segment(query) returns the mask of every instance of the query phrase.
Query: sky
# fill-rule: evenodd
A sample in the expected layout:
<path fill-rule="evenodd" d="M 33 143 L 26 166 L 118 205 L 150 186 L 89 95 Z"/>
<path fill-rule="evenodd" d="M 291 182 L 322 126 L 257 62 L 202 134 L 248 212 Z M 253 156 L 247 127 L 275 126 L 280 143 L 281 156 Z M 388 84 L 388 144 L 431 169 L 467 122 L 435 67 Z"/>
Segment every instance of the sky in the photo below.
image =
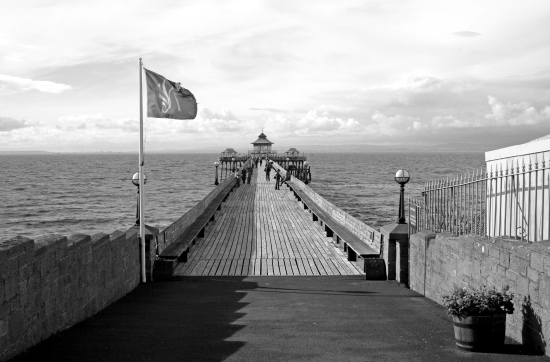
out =
<path fill-rule="evenodd" d="M 195 120 L 145 119 L 145 150 L 212 150 L 218 152 L 230 147 L 245 153 L 262 130 L 275 145 L 308 150 L 318 145 L 339 147 L 378 146 L 441 150 L 491 150 L 526 142 L 550 134 L 550 1 L 544 0 L 447 0 L 374 1 L 362 0 L 257 0 L 145 1 L 9 0 L 0 2 L 0 151 L 38 150 L 56 152 L 138 151 L 139 143 L 139 57 L 145 67 L 189 89 L 198 101 L 198 114 Z"/>

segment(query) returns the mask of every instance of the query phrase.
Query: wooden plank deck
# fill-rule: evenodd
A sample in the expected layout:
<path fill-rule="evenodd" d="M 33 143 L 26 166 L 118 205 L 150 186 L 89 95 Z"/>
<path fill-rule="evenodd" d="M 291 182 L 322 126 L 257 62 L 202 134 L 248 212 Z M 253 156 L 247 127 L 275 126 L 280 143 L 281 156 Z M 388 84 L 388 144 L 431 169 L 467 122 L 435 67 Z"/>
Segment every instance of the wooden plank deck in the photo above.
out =
<path fill-rule="evenodd" d="M 191 250 L 186 263 L 179 263 L 174 272 L 175 276 L 192 275 L 349 275 L 363 274 L 356 264 L 348 261 L 346 255 L 337 247 L 332 238 L 326 237 L 324 230 L 319 224 L 311 221 L 311 215 L 297 202 L 287 187 L 283 185 L 280 190 L 275 190 L 275 183 L 273 179 L 266 181 L 264 173 L 255 168 L 252 183 L 243 185 L 233 191 L 216 216 L 215 220 L 206 227 L 204 238 L 200 238 Z"/>

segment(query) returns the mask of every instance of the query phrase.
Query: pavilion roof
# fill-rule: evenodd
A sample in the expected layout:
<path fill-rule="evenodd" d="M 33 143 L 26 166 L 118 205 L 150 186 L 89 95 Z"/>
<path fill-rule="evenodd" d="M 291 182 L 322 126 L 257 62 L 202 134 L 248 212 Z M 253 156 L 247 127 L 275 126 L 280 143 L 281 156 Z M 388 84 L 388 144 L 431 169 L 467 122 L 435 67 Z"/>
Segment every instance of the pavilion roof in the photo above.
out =
<path fill-rule="evenodd" d="M 269 141 L 264 133 L 263 132 L 257 137 L 259 138 L 255 141 L 251 143 L 254 145 L 261 144 L 274 144 L 273 142 Z"/>

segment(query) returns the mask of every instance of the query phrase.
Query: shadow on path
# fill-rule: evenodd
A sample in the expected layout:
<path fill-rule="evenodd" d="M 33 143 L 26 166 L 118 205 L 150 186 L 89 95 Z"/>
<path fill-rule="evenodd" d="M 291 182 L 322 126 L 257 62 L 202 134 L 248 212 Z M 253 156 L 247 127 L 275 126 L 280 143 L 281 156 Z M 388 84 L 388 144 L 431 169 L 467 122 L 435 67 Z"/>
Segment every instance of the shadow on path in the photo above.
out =
<path fill-rule="evenodd" d="M 257 361 L 283 360 L 342 361 L 549 361 L 546 356 L 527 356 L 518 345 L 509 344 L 499 353 L 474 353 L 458 350 L 455 345 L 452 320 L 446 315 L 446 309 L 393 282 L 364 281 L 364 276 L 294 277 L 272 276 L 234 277 L 228 276 L 192 277 L 176 278 L 169 282 L 160 282 L 143 285 L 100 313 L 76 326 L 53 337 L 16 359 L 16 361 L 34 360 L 61 361 Z"/>
<path fill-rule="evenodd" d="M 237 311 L 247 304 L 240 301 L 246 293 L 235 289 L 252 289 L 256 287 L 255 282 L 244 282 L 242 277 L 234 277 L 238 284 L 212 280 L 198 282 L 190 277 L 183 281 L 149 283 L 140 286 L 123 298 L 101 312 L 70 329 L 55 335 L 16 358 L 12 361 L 158 361 L 184 361 L 203 360 L 222 361 L 242 347 L 245 342 L 226 340 L 244 326 L 233 323 L 244 315 Z"/>

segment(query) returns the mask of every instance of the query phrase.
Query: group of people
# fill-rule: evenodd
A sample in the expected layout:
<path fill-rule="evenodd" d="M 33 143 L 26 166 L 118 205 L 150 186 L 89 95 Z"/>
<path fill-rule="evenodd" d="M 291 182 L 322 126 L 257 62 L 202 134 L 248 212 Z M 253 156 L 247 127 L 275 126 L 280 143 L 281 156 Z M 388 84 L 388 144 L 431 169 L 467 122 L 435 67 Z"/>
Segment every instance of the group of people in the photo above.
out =
<path fill-rule="evenodd" d="M 243 184 L 250 184 L 253 173 L 253 168 L 258 166 L 258 162 L 262 167 L 264 160 L 256 159 L 249 163 L 247 167 L 242 169 L 236 168 L 235 176 L 237 183 L 236 187 L 240 187 L 241 179 Z M 270 181 L 270 175 L 273 168 L 276 172 L 274 177 L 275 179 L 275 189 L 279 190 L 284 181 L 290 180 L 290 173 L 287 172 L 286 177 L 283 179 L 282 175 L 281 175 L 279 170 L 274 168 L 273 161 L 265 159 L 266 166 L 265 164 L 264 170 L 266 174 L 266 181 Z"/>
<path fill-rule="evenodd" d="M 241 179 L 243 184 L 243 185 L 247 183 L 250 184 L 253 173 L 253 166 L 251 162 L 246 169 L 244 167 L 241 169 L 237 168 L 235 173 L 235 177 L 237 182 L 237 187 L 241 186 L 240 185 Z"/>
<path fill-rule="evenodd" d="M 289 180 L 290 180 L 290 175 L 287 171 L 286 176 L 283 180 L 283 178 L 278 169 L 275 169 L 276 172 L 274 177 L 275 179 L 275 189 L 278 190 L 280 189 L 280 185 Z M 264 170 L 266 174 L 266 181 L 269 181 L 270 179 L 271 170 L 274 169 L 273 165 L 273 161 L 267 161 L 266 159 L 266 165 L 264 169 Z"/>

